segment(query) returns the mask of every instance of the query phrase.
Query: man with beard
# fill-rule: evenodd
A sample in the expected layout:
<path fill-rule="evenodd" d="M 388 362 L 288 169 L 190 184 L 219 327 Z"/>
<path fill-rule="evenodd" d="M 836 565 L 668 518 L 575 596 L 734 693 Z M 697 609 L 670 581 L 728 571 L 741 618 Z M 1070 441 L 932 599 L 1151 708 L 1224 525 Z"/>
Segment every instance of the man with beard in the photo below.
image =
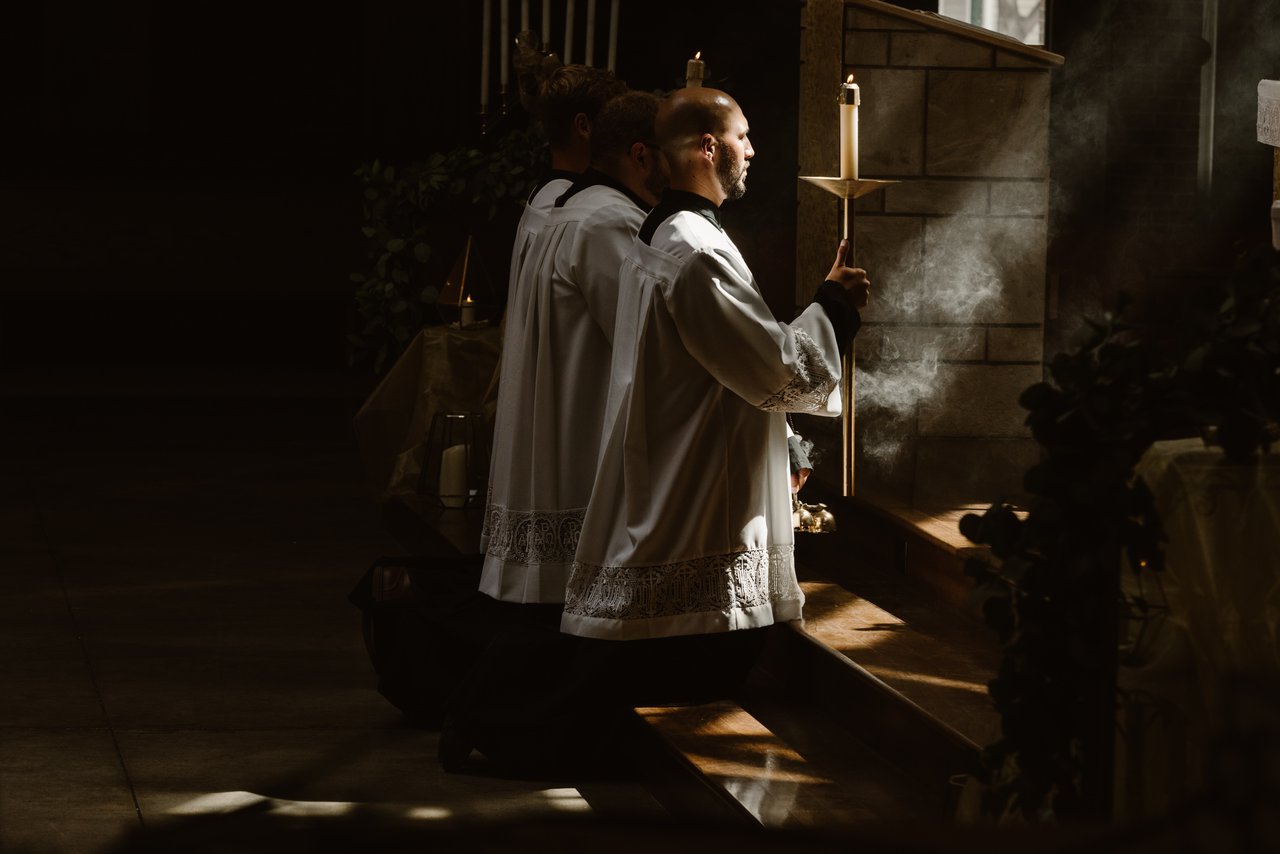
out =
<path fill-rule="evenodd" d="M 656 204 L 666 180 L 653 141 L 659 98 L 646 92 L 629 92 L 610 101 L 598 114 L 591 137 L 592 165 L 556 203 L 528 254 L 509 317 L 504 362 L 519 369 L 520 382 L 503 385 L 494 440 L 493 462 L 482 542 L 485 559 L 479 590 L 496 600 L 520 603 L 561 603 L 593 481 L 608 389 L 620 266 L 649 210 Z"/>
<path fill-rule="evenodd" d="M 841 360 L 859 326 L 870 287 L 865 271 L 845 266 L 846 242 L 811 305 L 790 325 L 774 320 L 743 258 L 720 224 L 719 205 L 743 196 L 753 150 L 744 113 L 728 94 L 706 88 L 676 90 L 664 103 L 657 120 L 657 139 L 670 170 L 671 187 L 646 219 L 620 273 L 610 408 L 597 475 L 568 586 L 561 630 L 589 639 L 603 639 L 614 662 L 608 670 L 629 674 L 618 695 L 630 703 L 705 699 L 732 691 L 751 665 L 767 625 L 800 619 L 803 599 L 793 568 L 786 412 L 839 416 Z"/>
<path fill-rule="evenodd" d="M 581 736 L 590 723 L 580 723 L 559 702 L 563 689 L 579 675 L 572 667 L 577 641 L 558 632 L 566 585 L 593 482 L 609 387 L 620 267 L 667 180 L 653 138 L 659 99 L 650 93 L 630 92 L 611 100 L 598 114 L 591 133 L 592 166 L 557 201 L 527 256 L 509 315 L 504 363 L 518 369 L 519 382 L 502 384 L 482 545 L 485 557 L 479 588 L 490 599 L 481 610 L 505 617 L 453 699 L 438 742 L 444 768 L 460 770 L 473 747 L 506 769 L 550 773 L 565 742 Z"/>

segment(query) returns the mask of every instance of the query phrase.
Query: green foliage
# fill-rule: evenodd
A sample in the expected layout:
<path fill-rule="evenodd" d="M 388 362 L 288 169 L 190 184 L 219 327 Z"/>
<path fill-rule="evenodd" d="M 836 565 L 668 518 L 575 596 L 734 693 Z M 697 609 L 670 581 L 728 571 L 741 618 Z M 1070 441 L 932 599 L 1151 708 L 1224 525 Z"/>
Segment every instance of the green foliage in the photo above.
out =
<path fill-rule="evenodd" d="M 507 132 L 488 151 L 462 146 L 401 168 L 375 162 L 361 166 L 354 174 L 361 184 L 363 219 L 361 231 L 366 241 L 368 265 L 351 276 L 362 327 L 350 336 L 352 361 L 371 360 L 374 371 L 381 372 L 407 345 L 424 325 L 441 321 L 436 306 L 440 287 L 465 236 L 490 226 L 505 211 L 518 210 L 546 162 L 546 144 L 534 127 Z"/>
<path fill-rule="evenodd" d="M 1141 456 L 1169 425 L 1215 427 L 1229 457 L 1246 461 L 1271 441 L 1280 411 L 1280 273 L 1275 254 L 1268 251 L 1247 258 L 1234 275 L 1229 293 L 1212 314 L 1202 344 L 1172 364 L 1156 365 L 1136 330 L 1120 321 L 1124 306 L 1100 323 L 1091 322 L 1071 350 L 1055 357 L 1049 365 L 1049 381 L 1030 386 L 1019 399 L 1034 437 L 1043 447 L 1043 459 L 1026 473 L 1023 486 L 1031 497 L 1025 518 L 1004 504 L 962 518 L 960 531 L 973 542 L 988 544 L 995 560 L 975 559 L 967 564 L 986 621 L 998 635 L 1004 658 L 988 690 L 1002 718 L 1002 737 L 984 751 L 984 770 L 989 789 L 988 811 L 997 814 L 1018 813 L 1031 819 L 1104 817 L 1110 784 L 1119 619 L 1125 609 L 1140 616 L 1146 603 L 1121 598 L 1121 555 L 1137 573 L 1163 569 L 1162 532 L 1151 493 L 1133 471 Z"/>
<path fill-rule="evenodd" d="M 1046 451 L 1043 460 L 1025 474 L 1024 487 L 1033 497 L 1025 520 L 1004 504 L 991 507 L 981 516 L 969 513 L 961 522 L 961 531 L 972 541 L 989 544 L 1000 565 L 971 560 L 966 570 L 977 579 L 984 618 L 997 632 L 1004 654 L 999 672 L 988 688 L 1002 719 L 1002 738 L 984 752 L 993 812 L 1019 811 L 1028 817 L 1078 817 L 1088 813 L 1086 775 L 1091 736 L 1104 727 L 1114 686 L 1119 557 L 1125 551 L 1135 566 L 1159 569 L 1161 535 L 1148 490 L 1131 476 L 1135 464 L 1156 437 L 1163 411 L 1152 402 L 1167 399 L 1172 374 L 1152 369 L 1134 332 L 1110 313 L 1102 323 L 1090 323 L 1074 350 L 1057 356 L 1049 367 L 1050 381 L 1031 386 L 1021 397 L 1033 435 Z"/>

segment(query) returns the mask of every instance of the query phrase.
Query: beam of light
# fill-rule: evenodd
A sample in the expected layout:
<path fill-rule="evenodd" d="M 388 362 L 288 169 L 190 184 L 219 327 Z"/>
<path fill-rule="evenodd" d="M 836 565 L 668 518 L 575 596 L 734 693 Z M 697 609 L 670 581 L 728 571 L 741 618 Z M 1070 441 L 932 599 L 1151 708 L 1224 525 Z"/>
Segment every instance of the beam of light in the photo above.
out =
<path fill-rule="evenodd" d="M 231 813 L 267 804 L 267 814 L 298 817 L 339 816 L 351 813 L 356 805 L 351 802 L 302 801 L 275 799 L 245 791 L 231 791 L 199 795 L 165 811 L 171 815 L 195 815 Z"/>
<path fill-rule="evenodd" d="M 233 791 L 229 792 L 210 793 L 198 796 L 169 809 L 168 813 L 174 815 L 191 815 L 225 813 L 235 812 L 264 802 L 268 798 L 246 791 Z"/>
<path fill-rule="evenodd" d="M 556 810 L 571 812 L 591 812 L 590 805 L 575 787 L 542 790 L 541 794 L 546 798 L 552 808 Z"/>
<path fill-rule="evenodd" d="M 300 817 L 339 816 L 350 814 L 354 810 L 356 805 L 350 802 L 298 801 L 276 800 L 272 798 L 272 806 L 269 812 L 273 815 Z"/>

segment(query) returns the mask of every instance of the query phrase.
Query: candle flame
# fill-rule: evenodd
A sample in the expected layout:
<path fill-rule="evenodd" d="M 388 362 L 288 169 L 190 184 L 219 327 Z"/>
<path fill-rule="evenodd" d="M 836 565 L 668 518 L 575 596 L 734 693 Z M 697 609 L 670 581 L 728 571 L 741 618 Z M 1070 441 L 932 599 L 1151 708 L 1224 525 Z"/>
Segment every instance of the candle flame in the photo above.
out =
<path fill-rule="evenodd" d="M 853 84 L 855 81 L 855 77 L 853 73 L 850 73 L 847 78 L 846 84 Z"/>
<path fill-rule="evenodd" d="M 473 300 L 469 294 L 464 301 L 467 304 L 472 304 Z"/>
<path fill-rule="evenodd" d="M 700 60 L 701 53 L 700 50 L 695 53 L 694 59 L 696 60 Z"/>

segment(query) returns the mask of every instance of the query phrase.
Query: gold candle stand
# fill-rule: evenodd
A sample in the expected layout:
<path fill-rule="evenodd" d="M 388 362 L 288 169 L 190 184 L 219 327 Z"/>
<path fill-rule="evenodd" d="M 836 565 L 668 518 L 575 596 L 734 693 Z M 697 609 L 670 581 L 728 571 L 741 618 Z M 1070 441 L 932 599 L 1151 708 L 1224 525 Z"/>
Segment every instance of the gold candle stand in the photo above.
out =
<path fill-rule="evenodd" d="M 854 266 L 856 247 L 856 224 L 853 200 L 880 190 L 898 181 L 887 180 L 810 176 L 800 176 L 802 180 L 819 187 L 842 200 L 843 226 L 842 237 L 849 242 L 846 258 L 846 265 Z M 845 357 L 842 372 L 841 392 L 844 415 L 842 426 L 842 494 L 848 497 L 854 495 L 854 377 L 855 361 L 852 349 Z"/>

